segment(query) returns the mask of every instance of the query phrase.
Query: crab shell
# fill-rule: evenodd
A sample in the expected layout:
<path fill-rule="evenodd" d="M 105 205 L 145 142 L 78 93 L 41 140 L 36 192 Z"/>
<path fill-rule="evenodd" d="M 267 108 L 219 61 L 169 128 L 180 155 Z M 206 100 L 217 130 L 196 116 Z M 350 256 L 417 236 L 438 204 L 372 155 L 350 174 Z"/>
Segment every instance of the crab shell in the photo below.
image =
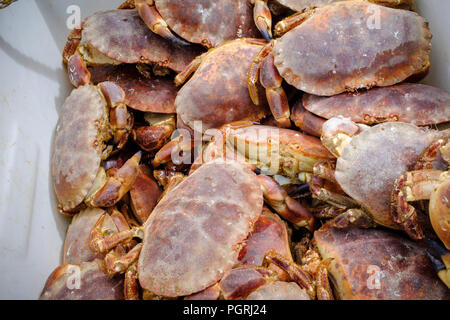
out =
<path fill-rule="evenodd" d="M 64 244 L 63 253 L 63 263 L 73 265 L 91 261 L 97 258 L 102 258 L 103 256 L 90 249 L 89 244 L 89 237 L 92 230 L 100 218 L 105 212 L 104 210 L 97 208 L 87 208 L 74 216 L 71 223 L 68 228 Z M 117 232 L 117 228 L 109 215 L 107 215 L 103 224 L 104 228 Z"/>
<path fill-rule="evenodd" d="M 223 0 L 219 1 L 209 0 L 155 0 L 155 5 L 158 11 L 170 28 L 183 38 L 190 42 L 202 44 L 208 47 L 214 47 L 228 40 L 245 37 L 259 37 L 259 32 L 254 23 L 252 6 L 250 5 L 249 0 Z"/>
<path fill-rule="evenodd" d="M 431 49 L 431 33 L 425 20 L 414 12 L 389 8 L 360 1 L 346 1 L 331 4 L 315 10 L 305 21 L 276 40 L 273 48 L 274 62 L 281 76 L 290 84 L 300 90 L 320 96 L 329 96 L 362 88 L 368 88 L 376 86 L 389 86 L 400 82 L 415 74 L 427 69 L 429 65 L 429 53 Z M 374 15 L 380 18 L 380 29 L 373 23 Z"/>
<path fill-rule="evenodd" d="M 248 92 L 247 81 L 247 73 L 253 58 L 261 49 L 263 44 L 250 43 L 243 39 L 238 39 L 224 44 L 209 51 L 192 77 L 179 91 L 175 100 L 175 107 L 183 122 L 192 128 L 194 127 L 194 121 L 202 121 L 202 131 L 212 128 L 218 128 L 225 124 L 235 121 L 242 120 L 257 121 L 269 114 L 266 98 L 261 95 L 260 100 L 265 102 L 258 106 L 253 103 Z"/>
<path fill-rule="evenodd" d="M 368 128 L 354 137 L 342 150 L 341 155 L 337 161 L 335 175 L 337 181 L 343 190 L 351 197 L 360 203 L 369 213 L 375 222 L 387 227 L 394 228 L 399 228 L 390 218 L 390 197 L 396 179 L 405 172 L 411 169 L 416 163 L 424 149 L 440 136 L 438 131 L 423 129 L 410 124 L 395 122 L 388 122 Z"/>
<path fill-rule="evenodd" d="M 175 113 L 174 101 L 178 90 L 173 81 L 167 78 L 161 78 L 157 77 L 151 78 L 147 78 L 140 74 L 135 65 L 124 65 L 114 66 L 107 65 L 101 66 L 94 66 L 89 68 L 91 75 L 91 81 L 94 85 L 104 81 L 109 81 L 113 82 L 122 88 L 125 93 L 125 104 L 129 107 L 133 109 L 145 112 L 166 113 Z"/>
<path fill-rule="evenodd" d="M 300 12 L 310 9 L 315 8 L 322 7 L 331 3 L 341 1 L 347 1 L 345 0 L 277 0 L 278 3 L 295 11 Z M 395 8 L 411 9 L 413 5 L 413 0 L 368 0 L 371 2 L 388 6 L 397 7 Z"/>
<path fill-rule="evenodd" d="M 426 254 L 426 249 L 412 241 L 394 233 L 377 229 L 371 229 L 349 228 L 345 229 L 322 228 L 314 233 L 314 240 L 323 259 L 333 258 L 328 268 L 329 272 L 337 297 L 341 299 L 358 299 L 365 300 L 369 299 L 390 300 L 417 300 L 421 299 L 446 300 L 450 299 L 450 292 L 441 282 L 434 272 L 432 265 Z"/>
<path fill-rule="evenodd" d="M 404 83 L 388 87 L 376 88 L 366 91 L 354 93 L 344 93 L 330 97 L 323 97 L 306 94 L 303 97 L 303 107 L 312 113 L 321 117 L 327 119 L 341 115 L 349 118 L 353 121 L 370 125 L 386 121 L 397 121 L 411 123 L 418 126 L 423 126 L 442 123 L 450 121 L 450 93 L 444 90 L 434 87 L 428 85 Z"/>
<path fill-rule="evenodd" d="M 82 42 L 86 43 L 108 58 L 121 63 L 133 64 L 138 63 L 155 63 L 161 66 L 167 67 L 177 72 L 181 71 L 198 55 L 202 52 L 201 48 L 196 46 L 180 47 L 175 45 L 169 41 L 153 33 L 140 18 L 136 10 L 111 10 L 109 11 L 97 12 L 85 19 L 82 23 Z"/>
<path fill-rule="evenodd" d="M 95 260 L 91 262 L 86 262 L 79 265 L 75 265 L 65 264 L 55 269 L 48 279 L 40 296 L 40 300 L 123 300 L 123 279 L 119 277 L 113 278 L 108 277 L 103 271 L 102 260 Z M 75 287 L 76 283 L 74 280 L 79 274 L 79 288 Z M 69 284 L 73 284 L 74 288 L 70 288 Z"/>
<path fill-rule="evenodd" d="M 278 168 L 277 173 L 293 178 L 295 178 L 299 172 L 308 172 L 312 173 L 313 167 L 316 162 L 323 160 L 333 160 L 334 156 L 323 146 L 319 139 L 306 135 L 294 130 L 261 125 L 253 125 L 253 126 L 241 128 L 233 130 L 227 141 L 236 141 L 236 150 L 249 159 L 249 151 L 254 150 L 257 154 L 257 158 L 251 157 L 253 161 L 258 159 L 259 163 L 255 165 L 263 171 L 272 166 L 278 161 Z"/>
<path fill-rule="evenodd" d="M 202 166 L 162 198 L 145 224 L 145 235 L 138 265 L 139 282 L 142 287 L 157 295 L 169 297 L 184 296 L 198 292 L 218 282 L 227 271 L 231 270 L 237 261 L 241 243 L 246 239 L 260 215 L 263 204 L 263 195 L 255 174 L 244 166 L 236 162 L 213 161 Z"/>
<path fill-rule="evenodd" d="M 108 117 L 106 110 L 107 103 L 105 98 L 97 87 L 90 85 L 85 85 L 73 90 L 62 106 L 56 129 L 52 165 L 52 176 L 56 195 L 63 211 L 70 211 L 79 205 L 87 195 L 93 183 L 100 165 L 103 145 L 102 129 L 107 125 Z"/>

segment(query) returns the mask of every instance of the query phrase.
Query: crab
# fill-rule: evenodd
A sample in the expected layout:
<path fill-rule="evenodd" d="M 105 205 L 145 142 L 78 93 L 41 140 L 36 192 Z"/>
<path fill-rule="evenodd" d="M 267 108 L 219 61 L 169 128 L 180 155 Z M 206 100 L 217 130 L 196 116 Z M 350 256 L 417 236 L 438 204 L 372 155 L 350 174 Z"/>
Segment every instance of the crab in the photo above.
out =
<path fill-rule="evenodd" d="M 318 163 L 314 169 L 315 176 L 310 182 L 310 189 L 314 197 L 329 203 L 334 206 L 343 209 L 349 209 L 334 219 L 335 225 L 345 226 L 353 223 L 369 227 L 375 224 L 394 229 L 401 228 L 391 217 L 391 195 L 396 179 L 403 173 L 413 167 L 426 147 L 443 134 L 439 131 L 422 128 L 410 124 L 398 122 L 388 122 L 369 127 L 357 124 L 346 118 L 339 117 L 328 120 L 323 126 L 322 141 L 329 151 L 338 157 L 335 165 L 331 163 Z M 324 180 L 334 182 L 344 191 L 345 195 L 328 190 L 323 187 Z"/>
<path fill-rule="evenodd" d="M 388 87 L 374 88 L 370 90 L 353 93 L 344 93 L 330 97 L 322 97 L 308 94 L 304 94 L 303 98 L 297 101 L 293 107 L 291 118 L 295 125 L 307 133 L 320 137 L 323 124 L 326 120 L 340 115 L 349 118 L 355 122 L 370 125 L 391 121 L 407 122 L 419 126 L 427 126 L 436 125 L 450 121 L 450 95 L 447 91 L 434 87 L 421 84 L 404 83 Z"/>
<path fill-rule="evenodd" d="M 39 299 L 42 300 L 123 300 L 124 294 L 124 282 L 122 277 L 109 278 L 104 272 L 104 265 L 102 259 L 97 259 L 90 262 L 84 262 L 80 264 L 65 264 L 58 267 L 53 271 L 46 282 Z M 79 275 L 79 281 L 73 279 L 77 275 Z"/>
<path fill-rule="evenodd" d="M 155 67 L 153 69 L 157 74 L 161 73 L 161 68 L 167 68 L 179 72 L 185 68 L 195 57 L 201 53 L 202 49 L 196 46 L 179 47 L 167 40 L 162 38 L 150 31 L 140 18 L 136 10 L 112 10 L 94 13 L 83 21 L 80 29 L 74 29 L 69 36 L 63 52 L 63 61 L 67 63 L 69 78 L 72 84 L 77 87 L 90 82 L 90 73 L 87 67 L 99 65 L 137 64 L 144 65 L 149 64 Z M 168 73 L 164 69 L 163 74 Z"/>
<path fill-rule="evenodd" d="M 85 205 L 94 207 L 103 206 L 113 206 L 127 193 L 133 184 L 139 171 L 140 151 L 127 160 L 121 168 L 105 171 L 101 163 L 115 150 L 121 149 L 126 142 L 132 125 L 132 119 L 124 103 L 124 91 L 112 82 L 103 82 L 96 86 L 90 85 L 85 85 L 73 90 L 62 107 L 56 130 L 52 160 L 52 176 L 56 195 L 61 213 L 71 213 L 76 212 Z"/>
<path fill-rule="evenodd" d="M 332 155 L 324 148 L 319 139 L 305 135 L 299 132 L 292 130 L 260 125 L 254 125 L 250 122 L 242 121 L 226 125 L 216 132 L 211 141 L 191 166 L 190 171 L 191 173 L 206 163 L 215 159 L 238 161 L 259 172 L 258 180 L 263 191 L 265 201 L 279 214 L 297 227 L 313 228 L 314 222 L 310 212 L 302 204 L 291 197 L 279 183 L 303 183 L 307 182 L 312 174 L 313 167 L 316 162 L 335 159 Z M 154 167 L 168 162 L 174 154 L 190 148 L 182 141 L 173 140 L 158 151 L 152 163 Z M 279 178 L 280 182 L 271 177 Z"/>
<path fill-rule="evenodd" d="M 143 238 L 143 242 L 114 263 L 113 270 L 118 273 L 125 272 L 126 287 L 136 287 L 138 281 L 143 290 L 157 296 L 172 297 L 187 296 L 205 289 L 217 283 L 235 264 L 243 242 L 260 216 L 263 204 L 263 197 L 255 173 L 237 162 L 214 161 L 204 165 L 165 194 L 142 227 L 108 237 L 93 237 L 90 246 L 100 252 L 107 252 L 123 241 L 136 237 Z M 128 297 L 136 297 L 137 292 L 129 292 Z"/>
<path fill-rule="evenodd" d="M 211 49 L 206 53 L 198 57 L 183 71 L 175 77 L 175 83 L 179 86 L 184 84 L 179 91 L 175 100 L 175 106 L 177 113 L 184 123 L 191 128 L 203 132 L 212 128 L 218 128 L 230 122 L 242 120 L 257 121 L 265 117 L 269 112 L 265 101 L 259 107 L 253 103 L 248 93 L 246 80 L 247 76 L 247 71 L 250 65 L 252 57 L 263 47 L 265 41 L 254 39 L 237 39 L 226 43 L 216 48 Z M 201 122 L 201 129 L 194 127 L 196 121 Z M 184 82 L 193 74 L 189 81 Z M 260 96 L 261 102 L 265 98 Z"/>
<path fill-rule="evenodd" d="M 313 241 L 322 259 L 331 259 L 328 270 L 336 298 L 346 300 L 367 300 L 371 299 L 384 300 L 450 300 L 450 291 L 443 285 L 435 274 L 432 265 L 427 256 L 427 248 L 391 231 L 376 229 L 363 229 L 354 227 L 341 229 L 324 226 L 315 232 Z"/>
<path fill-rule="evenodd" d="M 289 121 L 289 107 L 281 86 L 283 80 L 301 91 L 320 96 L 330 96 L 349 91 L 378 86 L 390 86 L 418 74 L 424 75 L 429 68 L 429 59 L 432 35 L 425 20 L 414 12 L 389 8 L 361 1 L 344 1 L 338 2 L 297 15 L 295 19 L 281 21 L 278 25 L 283 35 L 269 43 L 255 56 L 248 73 L 248 84 L 250 95 L 255 104 L 259 104 L 257 83 L 259 78 L 268 95 L 272 95 L 269 104 L 276 120 L 285 122 Z M 374 9 L 379 13 L 382 29 L 368 23 Z"/>
<path fill-rule="evenodd" d="M 218 1 L 204 0 L 200 1 L 192 0 L 131 0 L 124 3 L 121 8 L 136 8 L 145 23 L 154 33 L 185 46 L 187 42 L 200 44 L 208 48 L 216 47 L 228 40 L 247 37 L 254 38 L 259 36 L 258 26 L 264 36 L 269 39 L 270 27 L 268 30 L 265 23 L 267 12 L 263 6 L 255 4 L 255 10 L 252 14 L 251 3 L 264 1 L 255 0 L 226 0 Z"/>

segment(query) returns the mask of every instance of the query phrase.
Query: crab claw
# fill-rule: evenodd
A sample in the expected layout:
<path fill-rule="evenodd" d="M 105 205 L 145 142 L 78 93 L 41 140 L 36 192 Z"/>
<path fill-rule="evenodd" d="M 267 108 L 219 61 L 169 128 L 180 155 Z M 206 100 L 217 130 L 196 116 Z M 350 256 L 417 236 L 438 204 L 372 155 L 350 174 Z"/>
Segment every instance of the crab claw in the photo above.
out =
<path fill-rule="evenodd" d="M 170 30 L 167 24 L 163 19 L 159 13 L 154 5 L 155 4 L 148 4 L 154 1 L 139 0 L 135 0 L 135 7 L 137 8 L 139 15 L 144 22 L 150 29 L 153 32 L 169 40 L 178 45 L 186 46 L 191 44 L 175 36 Z"/>
<path fill-rule="evenodd" d="M 447 250 L 441 245 L 437 242 L 428 238 L 427 237 L 426 242 L 429 246 L 429 250 L 427 250 L 427 254 L 432 264 L 435 271 L 438 275 L 440 279 L 444 282 L 450 290 L 450 251 Z M 436 256 L 440 256 L 439 260 Z"/>
<path fill-rule="evenodd" d="M 313 299 L 315 298 L 315 287 L 310 274 L 297 264 L 284 257 L 284 256 L 272 250 L 265 254 L 263 261 L 262 266 L 267 268 L 270 264 L 274 264 L 284 270 L 290 277 L 294 281 L 302 288 L 305 289 L 309 296 Z"/>
<path fill-rule="evenodd" d="M 76 87 L 82 86 L 90 83 L 91 75 L 83 59 L 79 53 L 75 52 L 67 61 L 67 66 L 69 79 L 72 85 Z"/>
<path fill-rule="evenodd" d="M 267 4 L 267 0 L 254 0 L 254 20 L 255 24 L 262 35 L 267 42 L 270 42 L 272 39 L 272 22 L 271 13 L 269 9 Z"/>
<path fill-rule="evenodd" d="M 130 190 L 134 183 L 139 172 L 139 163 L 143 152 L 139 151 L 135 155 L 125 162 L 125 164 L 120 169 L 110 170 L 112 171 L 111 175 L 107 178 L 106 182 L 102 188 L 98 191 L 95 194 L 88 202 L 88 204 L 94 207 L 110 207 L 114 205 Z"/>
<path fill-rule="evenodd" d="M 306 227 L 310 230 L 312 230 L 314 223 L 314 217 L 309 211 L 298 202 L 289 196 L 285 190 L 271 177 L 263 175 L 259 175 L 258 178 L 262 188 L 265 201 L 278 213 L 284 218 L 298 227 Z"/>
<path fill-rule="evenodd" d="M 193 148 L 193 143 L 192 139 L 187 139 L 180 136 L 171 140 L 158 151 L 152 161 L 152 167 L 156 168 L 163 164 L 167 163 L 171 161 L 176 164 L 187 163 L 184 161 L 191 161 L 191 152 Z"/>

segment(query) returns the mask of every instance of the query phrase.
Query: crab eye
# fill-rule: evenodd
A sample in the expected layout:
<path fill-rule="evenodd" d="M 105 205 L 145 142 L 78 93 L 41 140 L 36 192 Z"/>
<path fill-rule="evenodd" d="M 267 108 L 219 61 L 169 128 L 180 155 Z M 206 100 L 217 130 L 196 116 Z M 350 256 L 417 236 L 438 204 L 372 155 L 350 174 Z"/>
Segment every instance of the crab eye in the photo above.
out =
<path fill-rule="evenodd" d="M 399 116 L 397 115 L 393 115 L 392 117 L 391 115 L 391 120 L 395 122 L 398 122 L 399 120 Z"/>
<path fill-rule="evenodd" d="M 366 122 L 370 122 L 371 116 L 367 114 L 366 114 L 363 116 L 363 120 Z"/>

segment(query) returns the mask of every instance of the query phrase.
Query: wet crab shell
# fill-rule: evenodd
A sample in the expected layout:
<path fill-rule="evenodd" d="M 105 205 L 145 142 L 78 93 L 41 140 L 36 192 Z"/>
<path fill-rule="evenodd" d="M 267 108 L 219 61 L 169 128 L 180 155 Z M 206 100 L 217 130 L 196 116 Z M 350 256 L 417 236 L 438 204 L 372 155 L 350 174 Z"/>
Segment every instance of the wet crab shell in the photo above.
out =
<path fill-rule="evenodd" d="M 248 0 L 224 0 L 220 1 L 204 0 L 156 0 L 155 3 L 157 9 L 170 28 L 183 38 L 190 42 L 203 44 L 208 47 L 214 47 L 228 40 L 244 37 L 259 37 L 259 32 L 254 23 L 252 6 Z"/>
<path fill-rule="evenodd" d="M 280 4 L 293 10 L 299 12 L 314 8 L 322 7 L 329 4 L 333 2 L 343 1 L 347 0 L 275 0 Z M 372 0 L 371 2 L 388 6 L 397 7 L 395 8 L 411 9 L 413 5 L 413 0 Z"/>
<path fill-rule="evenodd" d="M 216 283 L 237 261 L 241 243 L 245 240 L 260 215 L 263 204 L 263 195 L 255 174 L 247 168 L 236 162 L 213 161 L 202 166 L 167 194 L 159 203 L 146 223 L 144 242 L 138 264 L 139 281 L 142 287 L 158 295 L 173 297 L 189 295 L 202 290 Z"/>
<path fill-rule="evenodd" d="M 388 87 L 376 88 L 366 91 L 354 93 L 345 93 L 330 97 L 322 97 L 313 95 L 305 94 L 302 101 L 305 109 L 323 118 L 328 119 L 341 115 L 345 117 L 349 117 L 353 122 L 368 124 L 374 124 L 378 122 L 391 121 L 409 122 L 415 125 L 422 126 L 434 124 L 438 124 L 450 121 L 450 93 L 444 90 L 426 85 L 405 83 Z"/>
<path fill-rule="evenodd" d="M 389 86 L 400 82 L 417 73 L 421 72 L 428 67 L 432 36 L 427 24 L 422 17 L 411 11 L 394 9 L 359 1 L 345 1 L 332 4 L 318 9 L 305 21 L 276 40 L 273 48 L 275 65 L 283 78 L 297 89 L 320 96 L 329 96 L 362 88 L 368 88 L 376 86 Z M 379 17 L 380 27 L 369 23 L 375 14 Z"/>
<path fill-rule="evenodd" d="M 192 77 L 179 91 L 175 101 L 175 105 L 177 112 L 185 123 L 193 129 L 195 121 L 202 121 L 202 131 L 212 128 L 218 128 L 225 124 L 235 121 L 242 120 L 258 121 L 269 113 L 266 99 L 262 94 L 264 90 L 258 90 L 261 94 L 260 99 L 263 103 L 258 106 L 253 103 L 248 92 L 247 81 L 247 75 L 252 59 L 261 49 L 262 45 L 250 43 L 245 40 L 238 39 L 227 43 L 210 51 L 203 60 L 201 64 Z"/>
<path fill-rule="evenodd" d="M 101 162 L 102 146 L 103 138 L 100 130 L 107 124 L 106 101 L 96 86 L 86 85 L 73 90 L 62 107 L 56 129 L 52 162 L 52 175 L 56 196 L 63 210 L 68 211 L 73 209 L 81 203 L 89 191 L 94 181 Z"/>
<path fill-rule="evenodd" d="M 371 215 L 375 222 L 384 226 L 392 228 L 398 228 L 396 224 L 391 220 L 389 212 L 391 194 L 395 181 L 399 176 L 413 167 L 424 149 L 440 136 L 438 131 L 423 129 L 410 124 L 395 122 L 387 122 L 367 129 L 353 138 L 343 149 L 341 155 L 337 161 L 335 175 L 337 182 L 348 195 L 360 203 Z"/>
<path fill-rule="evenodd" d="M 93 260 L 95 261 L 83 263 L 80 265 L 75 265 L 65 264 L 55 269 L 48 279 L 40 296 L 40 300 L 123 300 L 123 279 L 119 277 L 111 278 L 104 273 L 102 264 L 102 260 Z M 76 287 L 77 284 L 75 279 L 79 274 L 79 288 Z M 74 284 L 73 289 L 67 284 Z"/>
<path fill-rule="evenodd" d="M 88 68 L 91 74 L 91 82 L 95 84 L 105 81 L 110 81 L 115 83 L 121 87 L 125 93 L 125 102 L 127 106 L 133 109 L 145 112 L 166 113 L 175 113 L 174 101 L 178 90 L 172 80 L 168 78 L 146 78 L 140 74 L 134 65 L 122 65 L 118 66 L 96 66 Z"/>
<path fill-rule="evenodd" d="M 167 67 L 177 72 L 182 70 L 198 55 L 202 52 L 201 48 L 195 46 L 181 47 L 175 45 L 168 40 L 162 38 L 151 31 L 140 18 L 136 10 L 109 10 L 111 11 L 98 12 L 85 19 L 82 24 L 82 41 L 87 43 L 96 49 L 102 54 L 116 61 L 129 64 L 140 63 L 155 63 L 162 66 Z"/>
<path fill-rule="evenodd" d="M 322 228 L 314 233 L 314 240 L 323 259 L 333 258 L 328 268 L 337 298 L 345 299 L 413 300 L 428 299 L 437 300 L 450 300 L 450 292 L 436 275 L 423 247 L 416 243 L 392 232 L 375 229 L 348 228 L 344 229 Z"/>

